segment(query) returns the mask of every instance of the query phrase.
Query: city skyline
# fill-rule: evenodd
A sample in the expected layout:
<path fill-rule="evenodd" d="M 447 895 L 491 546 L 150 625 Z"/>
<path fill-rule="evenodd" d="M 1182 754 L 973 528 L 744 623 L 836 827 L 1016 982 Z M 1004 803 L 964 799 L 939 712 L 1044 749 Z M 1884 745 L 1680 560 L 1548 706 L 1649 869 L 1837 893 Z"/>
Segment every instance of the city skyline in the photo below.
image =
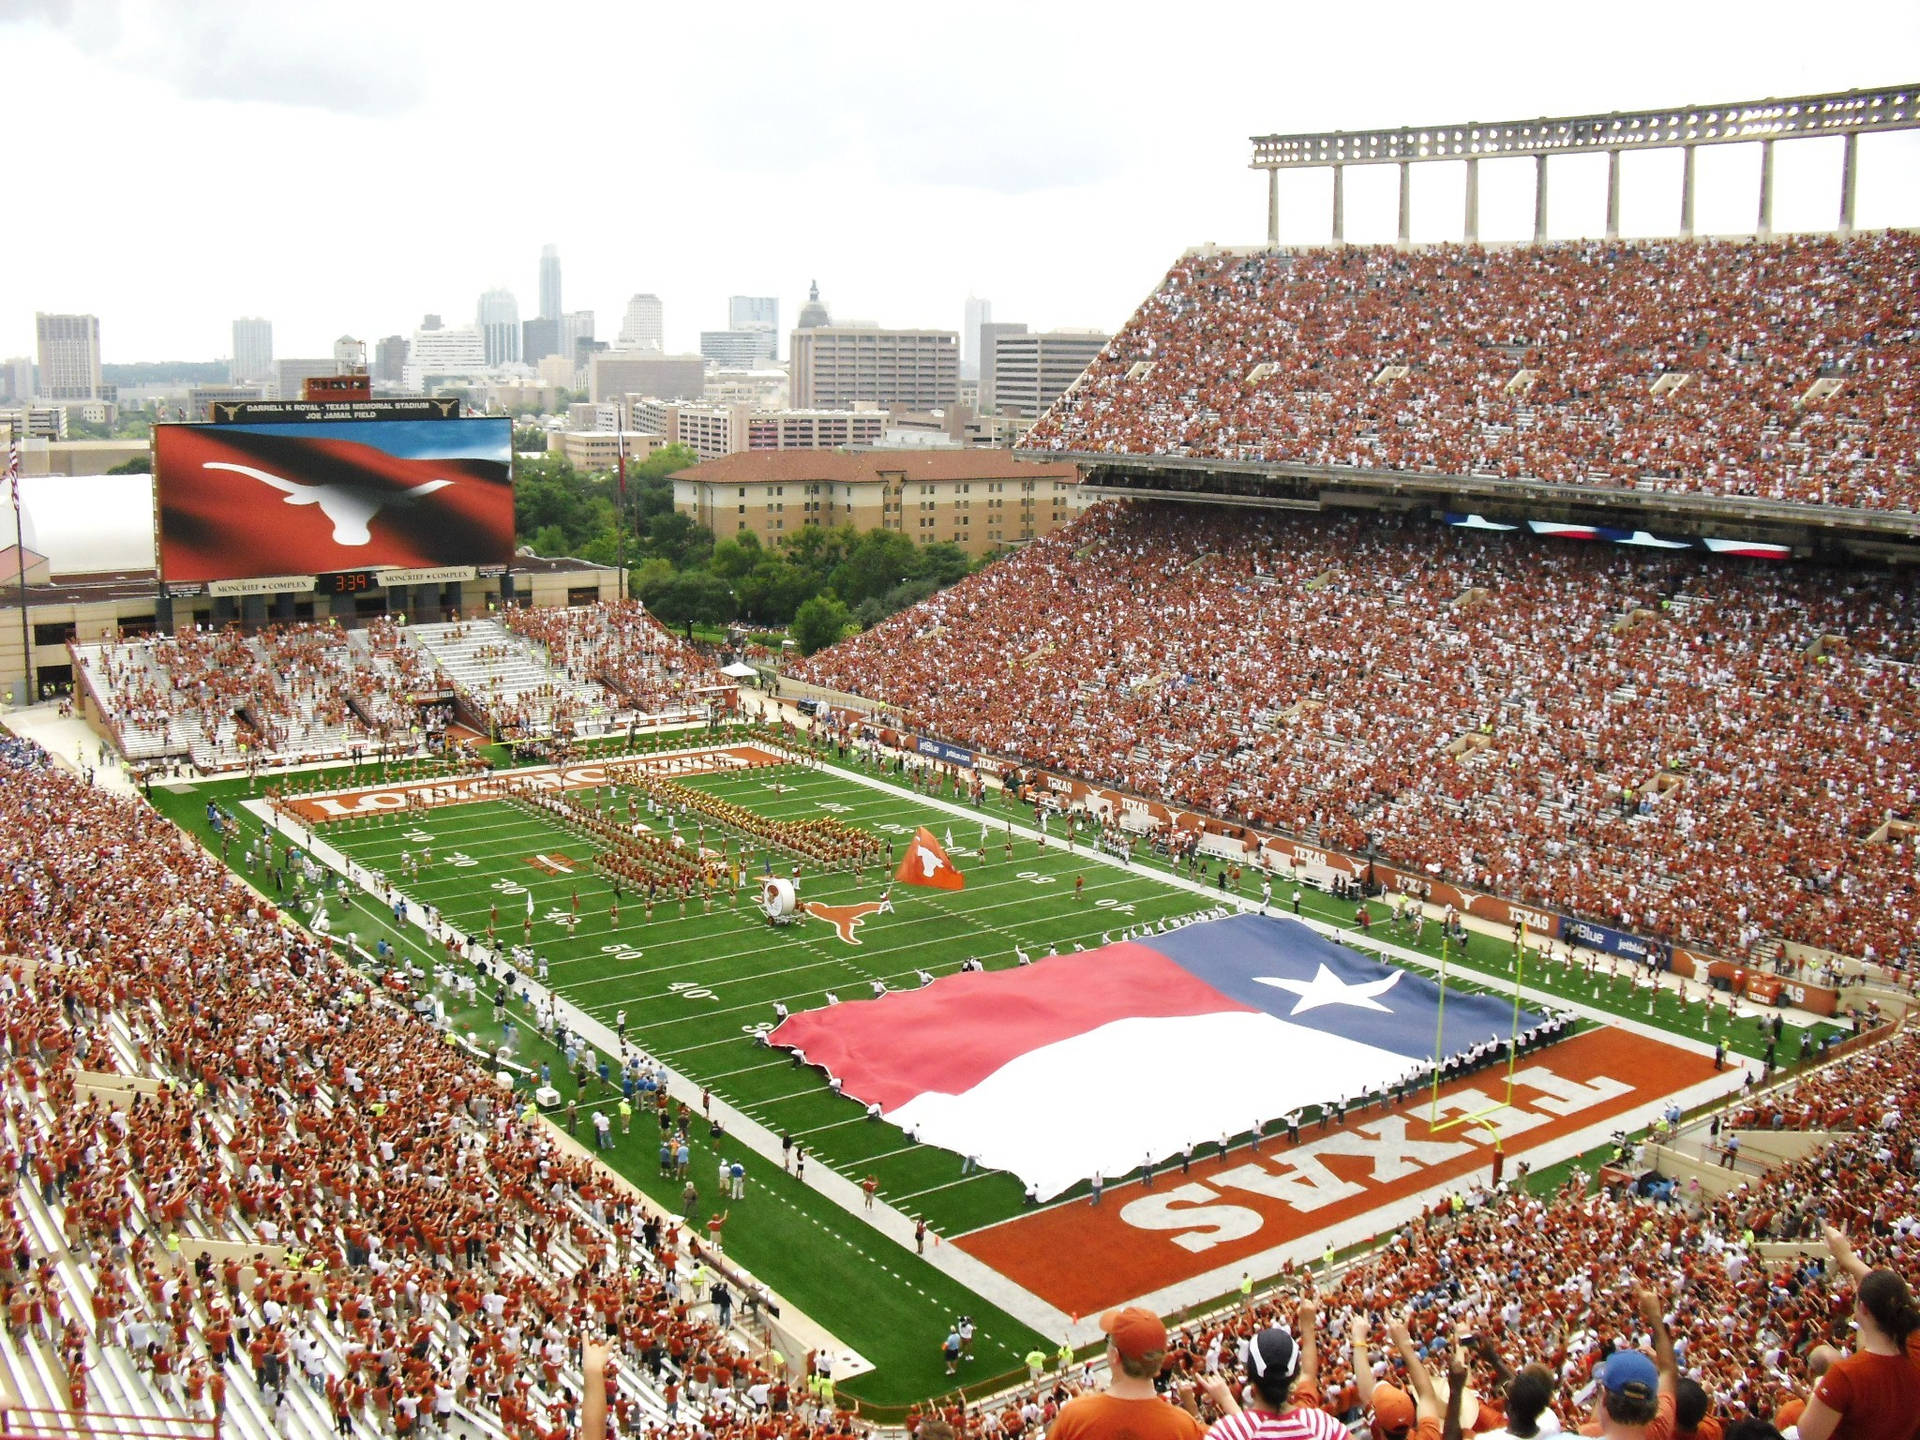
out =
<path fill-rule="evenodd" d="M 593 310 L 600 335 L 617 334 L 629 295 L 661 297 L 668 354 L 695 353 L 700 333 L 723 325 L 730 295 L 774 296 L 794 316 L 815 278 L 839 315 L 960 332 L 969 293 L 1037 329 L 1117 328 L 1185 247 L 1256 243 L 1264 235 L 1265 178 L 1246 169 L 1252 133 L 1366 128 L 1747 99 L 1907 81 L 1860 50 L 1903 58 L 1920 49 L 1920 13 L 1890 4 L 1841 5 L 1807 28 L 1787 5 L 1749 6 L 1738 25 L 1687 9 L 1663 18 L 1660 36 L 1497 4 L 1468 38 L 1449 15 L 1389 5 L 1392 46 L 1370 48 L 1336 15 L 1229 6 L 1208 29 L 1233 41 L 1172 66 L 1158 16 L 1063 6 L 1021 13 L 1021 64 L 953 65 L 948 21 L 886 12 L 890 51 L 856 66 L 841 42 L 866 8 L 804 25 L 771 13 L 736 57 L 739 100 L 705 104 L 699 78 L 661 69 L 649 142 L 704 175 L 698 223 L 655 222 L 655 203 L 536 203 L 502 176 L 564 172 L 568 135 L 596 133 L 619 119 L 618 55 L 671 52 L 697 17 L 586 4 L 581 25 L 555 20 L 539 44 L 593 34 L 579 110 L 561 129 L 528 121 L 481 157 L 437 149 L 438 119 L 488 63 L 501 28 L 530 29 L 525 13 L 482 3 L 473 23 L 451 28 L 408 10 L 383 17 L 380 36 L 320 32 L 271 7 L 161 0 L 144 6 L 31 4 L 0 11 L 21 113 L 60 113 L 79 152 L 115 156 L 147 133 L 220 148 L 221 165 L 121 165 L 63 187 L 57 219 L 12 224 L 0 249 L 0 355 L 31 353 L 35 311 L 98 315 L 103 361 L 224 358 L 236 315 L 271 320 L 277 354 L 325 354 L 335 336 L 410 333 L 421 314 L 472 315 L 475 296 L 503 281 L 525 318 L 561 301 L 542 285 L 541 250 L 551 244 L 564 268 L 567 313 Z M 1920 223 L 1920 135 L 1866 136 L 1861 145 L 1860 227 Z M 1780 145 L 1776 229 L 1824 228 L 1832 223 L 1837 141 Z M 1702 151 L 1698 226 L 1704 234 L 1750 230 L 1757 146 Z M 1627 156 L 1622 230 L 1641 235 L 1673 229 L 1678 152 Z M 1491 162 L 1482 173 L 1483 239 L 1524 239 L 1531 229 L 1531 171 L 1525 162 Z M 1554 162 L 1553 234 L 1597 233 L 1604 205 L 1597 154 Z M 1391 240 L 1396 196 L 1389 169 L 1356 169 L 1346 179 L 1348 240 Z M 1324 243 L 1330 178 L 1319 171 L 1284 177 L 1282 241 Z M 1434 165 L 1415 172 L 1414 239 L 1458 238 L 1458 176 Z M 306 150 L 290 138 L 323 125 L 329 159 L 365 158 L 317 225 Z M 120 220 L 128 213 L 227 216 L 226 224 L 156 225 L 131 255 Z M 424 146 L 444 175 L 424 206 L 420 169 L 401 158 Z M 799 92 L 807 124 L 793 124 L 794 78 L 819 75 L 859 82 Z M 1031 73 L 1051 57 L 1080 84 L 1032 86 Z M 973 14 L 983 35 L 1015 12 L 988 3 Z"/>

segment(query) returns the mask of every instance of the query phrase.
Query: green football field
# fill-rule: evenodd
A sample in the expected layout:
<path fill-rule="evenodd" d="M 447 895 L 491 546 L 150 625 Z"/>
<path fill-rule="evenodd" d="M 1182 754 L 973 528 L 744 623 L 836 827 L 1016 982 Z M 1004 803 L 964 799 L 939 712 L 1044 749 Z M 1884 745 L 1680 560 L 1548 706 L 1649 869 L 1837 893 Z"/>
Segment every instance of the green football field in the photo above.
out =
<path fill-rule="evenodd" d="M 1097 945 L 1129 926 L 1189 913 L 1211 902 L 1165 882 L 1165 865 L 1145 862 L 1127 870 L 1029 838 L 1032 812 L 1005 804 L 996 790 L 983 808 L 908 792 L 896 776 L 794 764 L 681 779 L 770 819 L 831 815 L 901 846 L 919 824 L 946 840 L 967 884 L 960 893 L 892 886 L 893 913 L 865 916 L 849 945 L 830 924 L 810 917 L 776 930 L 754 904 L 765 851 L 756 849 L 745 893 L 718 899 L 712 913 L 663 901 L 650 918 L 630 888 L 613 923 L 611 889 L 589 867 L 597 847 L 581 829 L 504 800 L 441 806 L 406 817 L 324 825 L 318 836 L 476 936 L 494 919 L 502 943 L 519 942 L 529 893 L 535 903 L 534 950 L 549 961 L 551 988 L 610 1027 L 624 1009 L 630 1041 L 731 1104 L 849 1178 L 879 1177 L 881 1198 L 948 1238 L 1020 1213 L 1023 1187 L 1004 1172 L 962 1174 L 958 1155 L 914 1142 L 829 1089 L 822 1075 L 756 1043 L 779 1001 L 794 1011 L 870 995 L 875 979 L 899 989 L 954 970 L 971 955 L 995 969 L 1014 964 L 1017 945 L 1033 956 Z M 936 1345 L 956 1313 L 976 1316 L 979 1381 L 1013 1371 L 1035 1334 L 820 1194 L 694 1124 L 692 1174 L 706 1206 L 720 1153 L 736 1152 L 749 1165 L 748 1199 L 732 1204 L 726 1231 L 729 1252 L 879 1367 L 846 1387 L 872 1404 L 890 1408 L 947 1388 Z M 1699 1006 L 1684 1014 L 1668 995 L 1649 1013 L 1627 983 L 1528 961 L 1528 985 L 1695 1038 L 1724 1038 L 1733 1051 L 1756 1055 L 1764 1044 L 1754 1019 L 1701 1031 Z M 606 1158 L 667 1208 L 680 1209 L 681 1182 L 659 1176 L 657 1127 L 642 1115 Z M 205 840 L 208 799 L 233 807 L 249 793 L 244 780 L 155 793 L 154 801 Z M 1472 988 L 1511 985 L 1511 946 L 1477 935 L 1467 956 L 1451 955 L 1453 982 Z M 378 906 L 361 902 L 333 925 L 369 946 L 383 933 L 414 963 L 433 966 L 418 929 L 394 930 Z M 887 875 L 870 868 L 860 880 L 807 867 L 801 898 L 835 906 L 877 899 Z M 549 1064 L 564 1095 L 575 1096 L 560 1059 L 521 1012 L 515 1016 L 521 1060 Z M 1311 891 L 1303 908 L 1310 917 L 1351 926 L 1355 907 Z M 452 1013 L 457 1027 L 497 1040 L 489 1006 Z M 618 1101 L 592 1080 L 578 1094 L 583 1135 L 590 1111 Z M 600 800 L 624 821 L 631 792 L 616 784 Z M 432 853 L 418 877 L 401 878 L 401 855 Z M 710 823 L 703 838 L 709 849 L 743 842 Z M 1428 925 L 1423 949 L 1437 954 L 1437 926 Z M 774 874 L 790 873 L 790 857 L 774 856 Z"/>

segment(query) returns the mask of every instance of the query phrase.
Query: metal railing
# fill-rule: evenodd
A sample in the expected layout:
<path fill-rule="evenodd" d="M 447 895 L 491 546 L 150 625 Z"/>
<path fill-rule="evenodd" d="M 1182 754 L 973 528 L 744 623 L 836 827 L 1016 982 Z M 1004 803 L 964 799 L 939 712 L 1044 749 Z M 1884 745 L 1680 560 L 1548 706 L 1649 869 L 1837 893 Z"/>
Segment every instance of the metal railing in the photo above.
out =
<path fill-rule="evenodd" d="M 86 1409 L 68 1410 L 9 1405 L 0 1407 L 0 1435 L 12 1440 L 73 1440 L 77 1437 L 112 1437 L 116 1440 L 217 1440 L 221 1424 L 215 1419 L 126 1414 Z"/>

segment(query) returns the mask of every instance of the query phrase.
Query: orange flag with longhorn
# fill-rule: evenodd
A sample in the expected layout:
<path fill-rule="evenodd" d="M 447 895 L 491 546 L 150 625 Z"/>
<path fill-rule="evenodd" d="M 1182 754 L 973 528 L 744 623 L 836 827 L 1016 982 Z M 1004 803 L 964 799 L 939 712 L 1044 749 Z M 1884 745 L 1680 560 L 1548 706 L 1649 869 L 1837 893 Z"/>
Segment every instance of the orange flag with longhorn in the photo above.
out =
<path fill-rule="evenodd" d="M 954 865 L 932 833 L 924 826 L 918 829 L 893 877 L 899 883 L 956 892 L 964 888 L 964 877 Z"/>

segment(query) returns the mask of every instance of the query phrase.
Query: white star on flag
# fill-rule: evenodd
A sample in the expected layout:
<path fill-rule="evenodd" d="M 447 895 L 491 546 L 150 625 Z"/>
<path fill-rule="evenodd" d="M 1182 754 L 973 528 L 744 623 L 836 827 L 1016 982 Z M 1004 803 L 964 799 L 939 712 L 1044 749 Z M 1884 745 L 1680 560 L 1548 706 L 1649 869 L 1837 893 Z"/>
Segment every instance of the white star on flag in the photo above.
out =
<path fill-rule="evenodd" d="M 1394 1013 L 1376 998 L 1394 986 L 1403 974 L 1397 970 L 1380 980 L 1349 985 L 1332 972 L 1325 963 L 1321 963 L 1313 980 L 1308 982 L 1290 978 L 1270 977 L 1253 977 L 1257 983 L 1292 992 L 1300 998 L 1289 1015 L 1296 1015 L 1328 1005 L 1347 1005 L 1388 1013 Z"/>

